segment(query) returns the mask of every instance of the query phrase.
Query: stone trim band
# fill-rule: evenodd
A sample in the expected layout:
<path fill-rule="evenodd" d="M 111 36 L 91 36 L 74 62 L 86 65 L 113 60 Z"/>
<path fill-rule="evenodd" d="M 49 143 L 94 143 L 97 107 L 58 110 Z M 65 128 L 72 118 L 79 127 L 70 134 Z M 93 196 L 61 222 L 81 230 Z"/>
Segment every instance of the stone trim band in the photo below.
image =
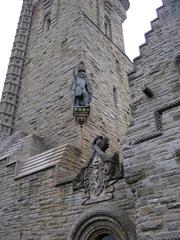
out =
<path fill-rule="evenodd" d="M 161 136 L 163 133 L 162 117 L 162 113 L 167 110 L 171 110 L 170 109 L 175 107 L 180 106 L 180 99 L 177 99 L 172 102 L 159 107 L 158 108 L 154 110 L 154 115 L 156 127 L 156 131 L 153 132 L 153 133 L 145 135 L 130 141 L 129 144 L 129 145 L 133 145 L 150 140 L 157 137 Z"/>

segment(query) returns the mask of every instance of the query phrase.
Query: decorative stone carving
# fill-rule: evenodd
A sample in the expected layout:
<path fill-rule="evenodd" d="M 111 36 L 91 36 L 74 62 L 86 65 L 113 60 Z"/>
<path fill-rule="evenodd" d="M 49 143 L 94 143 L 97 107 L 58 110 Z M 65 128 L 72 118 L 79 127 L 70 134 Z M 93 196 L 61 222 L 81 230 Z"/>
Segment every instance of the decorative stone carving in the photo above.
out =
<path fill-rule="evenodd" d="M 81 106 L 76 106 L 74 107 L 74 111 L 73 113 L 75 117 L 76 122 L 79 124 L 81 125 L 79 126 L 83 126 L 84 122 L 86 122 L 88 117 L 90 113 L 90 107 L 88 106 L 85 107 Z"/>
<path fill-rule="evenodd" d="M 73 82 L 72 88 L 74 99 L 74 111 L 73 113 L 75 117 L 75 120 L 82 126 L 84 122 L 86 122 L 88 117 L 90 113 L 90 105 L 89 107 L 92 97 L 92 90 L 87 78 L 86 71 L 86 67 L 84 63 L 85 62 L 80 62 L 77 67 L 77 74 L 75 74 L 75 67 L 73 70 L 74 81 Z"/>
<path fill-rule="evenodd" d="M 159 107 L 154 110 L 154 114 L 156 129 L 155 131 L 140 137 L 132 140 L 130 140 L 129 145 L 132 145 L 139 144 L 139 143 L 147 141 L 160 136 L 163 134 L 162 116 L 163 112 L 167 110 L 169 110 L 175 107 L 180 106 L 180 98 Z"/>
<path fill-rule="evenodd" d="M 108 200 L 112 198 L 114 189 L 113 184 L 119 179 L 123 177 L 123 172 L 122 165 L 119 164 L 119 155 L 117 152 L 113 154 L 107 154 L 106 151 L 109 146 L 109 141 L 107 137 L 97 136 L 93 143 L 93 151 L 92 155 L 87 164 L 84 168 L 82 168 L 80 172 L 74 180 L 73 183 L 73 189 L 76 190 L 84 188 L 85 192 L 87 196 L 85 202 L 82 204 L 88 204 L 96 202 Z"/>

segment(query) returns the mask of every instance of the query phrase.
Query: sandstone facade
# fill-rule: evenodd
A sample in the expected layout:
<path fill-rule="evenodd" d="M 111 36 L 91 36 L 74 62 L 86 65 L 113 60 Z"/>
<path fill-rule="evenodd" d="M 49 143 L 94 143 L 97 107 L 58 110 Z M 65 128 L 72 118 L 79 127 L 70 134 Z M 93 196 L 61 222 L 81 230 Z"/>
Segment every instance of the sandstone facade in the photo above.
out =
<path fill-rule="evenodd" d="M 100 240 L 106 238 L 120 240 L 180 239 L 180 220 L 179 199 L 180 195 L 179 182 L 180 171 L 179 165 L 180 153 L 180 99 L 179 88 L 180 44 L 179 40 L 180 4 L 178 0 L 163 0 L 164 5 L 157 10 L 158 18 L 152 21 L 152 30 L 146 34 L 146 43 L 140 47 L 140 56 L 134 60 L 134 67 L 125 54 L 123 42 L 122 23 L 126 16 L 126 11 L 129 6 L 128 1 L 97 1 L 74 1 L 56 0 L 32 1 L 24 0 L 20 21 L 24 21 L 24 10 L 29 11 L 28 40 L 25 44 L 26 53 L 21 60 L 20 89 L 17 93 L 16 106 L 10 115 L 1 107 L 2 119 L 9 115 L 13 120 L 9 122 L 2 120 L 0 123 L 1 127 L 5 126 L 1 132 L 0 159 L 0 239 L 5 240 Z M 116 170 L 107 168 L 102 177 L 107 176 L 104 180 L 100 179 L 98 183 L 106 186 L 100 194 L 94 195 L 90 194 L 87 202 L 87 185 L 75 189 L 74 184 L 75 179 L 81 183 L 86 180 L 81 178 L 89 169 L 88 176 L 91 181 L 90 170 L 91 165 L 87 165 L 88 160 L 92 154 L 91 144 L 97 135 L 105 135 L 110 139 L 110 150 L 119 152 L 119 160 L 117 154 L 111 159 L 120 161 L 119 174 L 110 179 L 107 170 Z M 91 110 L 87 122 L 81 127 L 75 122 L 73 114 L 73 101 L 71 88 L 73 67 L 82 60 L 86 63 L 88 78 L 93 88 L 93 99 L 90 106 Z M 2 96 L 13 93 L 5 88 Z M 8 105 L 7 98 L 2 98 L 2 105 Z M 111 166 L 105 161 L 104 166 Z M 82 167 L 86 161 L 86 167 Z"/>

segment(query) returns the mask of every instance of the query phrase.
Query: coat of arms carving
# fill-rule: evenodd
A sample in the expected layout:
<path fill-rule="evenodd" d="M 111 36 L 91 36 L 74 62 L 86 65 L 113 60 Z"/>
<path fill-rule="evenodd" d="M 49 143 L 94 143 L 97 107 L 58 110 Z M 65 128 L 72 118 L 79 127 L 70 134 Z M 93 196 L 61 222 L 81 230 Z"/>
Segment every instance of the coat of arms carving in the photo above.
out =
<path fill-rule="evenodd" d="M 112 198 L 114 189 L 113 184 L 119 179 L 123 177 L 123 171 L 122 164 L 119 163 L 119 154 L 116 152 L 112 154 L 107 154 L 106 151 L 109 147 L 109 142 L 108 138 L 101 136 L 97 136 L 93 143 L 93 150 L 92 155 L 85 167 L 81 169 L 80 173 L 76 177 L 73 182 L 73 189 L 76 190 L 83 188 L 85 190 L 86 198 L 83 204 L 88 204 L 108 200 Z"/>

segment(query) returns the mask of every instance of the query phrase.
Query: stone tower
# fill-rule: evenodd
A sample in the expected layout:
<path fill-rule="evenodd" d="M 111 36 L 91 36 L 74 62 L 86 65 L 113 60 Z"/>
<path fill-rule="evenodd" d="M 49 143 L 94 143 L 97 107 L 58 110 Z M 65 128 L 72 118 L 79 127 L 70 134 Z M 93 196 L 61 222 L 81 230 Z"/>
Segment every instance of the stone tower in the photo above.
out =
<path fill-rule="evenodd" d="M 179 0 L 163 0 L 163 6 L 157 10 L 158 18 L 151 22 L 152 30 L 145 34 L 146 42 L 140 48 L 140 56 L 135 59 L 133 66 L 124 52 L 122 26 L 129 4 L 128 0 L 28 0 L 24 0 L 2 97 L 0 126 L 1 130 L 0 163 L 0 239 L 5 240 L 171 240 L 179 240 L 180 232 L 179 196 L 180 124 L 180 101 L 179 97 L 180 55 L 179 47 L 180 5 Z M 91 104 L 85 104 L 85 95 L 75 95 L 76 83 L 79 83 Z"/>
<path fill-rule="evenodd" d="M 14 122 L 14 115 L 17 107 L 18 101 L 19 91 L 21 82 L 23 65 L 24 65 L 25 54 L 27 49 L 27 44 L 30 30 L 31 22 L 33 7 L 31 1 L 24 1 L 18 25 L 11 55 L 7 73 L 5 82 L 2 96 L 0 110 L 1 108 L 0 115 L 0 129 L 1 135 L 0 133 L 1 138 L 3 138 L 11 135 L 13 130 Z"/>
<path fill-rule="evenodd" d="M 132 67 L 131 63 L 124 53 L 124 47 L 122 29 L 122 24 L 126 17 L 126 11 L 129 6 L 128 1 L 121 1 L 117 0 L 111 1 L 67 1 L 54 0 L 34 1 L 24 1 L 24 2 L 11 57 L 1 104 L 1 136 L 6 137 L 18 131 L 22 131 L 28 134 L 36 134 L 44 141 L 47 146 L 52 147 L 62 144 L 69 143 L 80 148 L 86 149 L 97 135 L 105 134 L 112 139 L 113 148 L 119 151 L 119 143 L 121 140 L 119 136 L 123 136 L 128 125 L 129 97 L 128 90 L 127 73 Z M 87 76 L 92 87 L 93 97 L 91 105 L 91 113 L 87 122 L 82 129 L 75 121 L 73 114 L 73 98 L 71 89 L 73 80 L 73 69 L 80 61 L 84 61 L 87 71 Z"/>

